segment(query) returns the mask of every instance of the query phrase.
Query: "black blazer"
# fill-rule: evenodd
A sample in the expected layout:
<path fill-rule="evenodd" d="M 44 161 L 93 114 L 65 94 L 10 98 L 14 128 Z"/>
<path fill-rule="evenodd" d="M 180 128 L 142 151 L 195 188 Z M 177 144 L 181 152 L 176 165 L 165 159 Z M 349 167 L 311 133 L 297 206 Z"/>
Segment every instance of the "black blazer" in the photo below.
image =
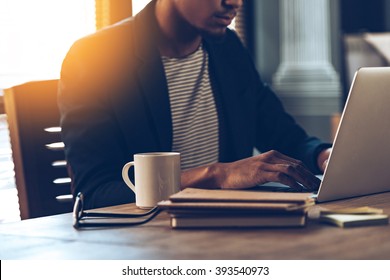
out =
<path fill-rule="evenodd" d="M 135 16 L 77 41 L 69 51 L 63 63 L 59 88 L 59 102 L 63 140 L 65 144 L 65 153 L 73 174 L 73 194 L 82 191 L 87 199 L 86 208 L 97 207 L 134 201 L 134 195 L 122 180 L 121 173 L 122 166 L 127 162 L 133 160 L 133 154 L 142 152 L 163 151 L 170 151 L 172 147 L 172 125 L 167 83 L 162 62 L 155 41 L 160 32 L 154 15 L 154 0 L 145 9 Z M 254 146 L 263 151 L 274 149 L 303 161 L 312 171 L 317 172 L 316 159 L 318 152 L 326 146 L 316 138 L 310 138 L 284 110 L 280 102 L 270 88 L 261 81 L 250 56 L 234 32 L 228 30 L 226 35 L 222 40 L 216 41 L 204 39 L 204 45 L 209 53 L 210 63 L 210 74 L 216 101 L 220 125 L 220 161 L 225 163 L 252 156 Z"/>

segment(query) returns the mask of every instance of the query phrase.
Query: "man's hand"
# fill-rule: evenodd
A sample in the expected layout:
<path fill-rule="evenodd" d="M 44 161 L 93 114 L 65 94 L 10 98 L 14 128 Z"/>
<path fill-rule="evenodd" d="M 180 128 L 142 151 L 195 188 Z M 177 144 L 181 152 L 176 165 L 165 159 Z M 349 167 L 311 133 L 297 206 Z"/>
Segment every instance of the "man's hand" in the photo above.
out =
<path fill-rule="evenodd" d="M 256 156 L 230 163 L 218 163 L 205 167 L 201 167 L 189 170 L 182 173 L 182 188 L 188 187 L 213 188 L 220 187 L 224 189 L 241 189 L 263 184 L 269 182 L 279 182 L 298 190 L 306 189 L 310 191 L 317 190 L 320 184 L 320 180 L 315 176 L 304 166 L 302 162 L 286 156 L 276 151 L 270 151 Z"/>
<path fill-rule="evenodd" d="M 317 158 L 317 164 L 319 168 L 322 172 L 324 172 L 328 163 L 328 160 L 332 149 L 331 148 L 327 148 L 329 149 L 326 149 L 321 152 L 320 153 Z"/>

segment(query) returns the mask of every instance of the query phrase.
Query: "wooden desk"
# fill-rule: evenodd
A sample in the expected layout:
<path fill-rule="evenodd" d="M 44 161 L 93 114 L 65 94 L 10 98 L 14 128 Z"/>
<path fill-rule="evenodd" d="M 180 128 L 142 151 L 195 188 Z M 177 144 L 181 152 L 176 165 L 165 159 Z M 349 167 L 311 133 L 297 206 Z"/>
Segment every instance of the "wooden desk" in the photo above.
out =
<path fill-rule="evenodd" d="M 0 225 L 0 259 L 121 259 L 125 260 L 138 259 L 241 259 L 264 259 L 268 260 L 291 259 L 390 259 L 390 226 L 375 226 L 343 229 L 329 225 L 319 223 L 315 220 L 310 220 L 305 228 L 262 229 L 174 230 L 170 229 L 168 216 L 163 213 L 150 223 L 136 227 L 109 228 L 76 230 L 72 227 L 72 214 L 65 214 Z M 390 192 L 381 194 L 316 205 L 310 211 L 310 216 L 315 215 L 319 207 L 335 208 L 340 207 L 372 206 L 384 209 L 385 213 L 390 214 Z M 123 211 L 135 207 L 131 204 L 114 207 L 109 210 Z"/>

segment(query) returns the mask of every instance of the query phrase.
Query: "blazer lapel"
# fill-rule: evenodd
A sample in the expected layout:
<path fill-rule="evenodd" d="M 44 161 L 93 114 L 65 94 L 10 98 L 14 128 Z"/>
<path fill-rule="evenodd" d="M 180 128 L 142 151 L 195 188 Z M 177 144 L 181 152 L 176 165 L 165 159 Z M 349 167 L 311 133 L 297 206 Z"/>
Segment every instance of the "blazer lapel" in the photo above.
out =
<path fill-rule="evenodd" d="M 135 52 L 139 60 L 139 68 L 137 69 L 138 81 L 140 82 L 141 92 L 145 99 L 149 111 L 147 115 L 150 115 L 153 125 L 153 129 L 159 144 L 161 151 L 170 151 L 172 148 L 172 124 L 169 97 L 166 79 L 164 70 L 158 50 L 156 46 L 155 38 L 158 31 L 157 23 L 153 13 L 153 1 L 145 10 L 135 17 L 135 34 L 137 39 L 135 41 Z"/>
<path fill-rule="evenodd" d="M 170 151 L 172 147 L 172 126 L 171 115 L 168 91 L 165 79 L 163 68 L 160 60 L 156 61 L 148 60 L 142 65 L 138 71 L 138 79 L 139 79 L 143 94 L 145 98 L 154 127 L 153 128 L 156 136 L 158 140 L 161 151 Z"/>

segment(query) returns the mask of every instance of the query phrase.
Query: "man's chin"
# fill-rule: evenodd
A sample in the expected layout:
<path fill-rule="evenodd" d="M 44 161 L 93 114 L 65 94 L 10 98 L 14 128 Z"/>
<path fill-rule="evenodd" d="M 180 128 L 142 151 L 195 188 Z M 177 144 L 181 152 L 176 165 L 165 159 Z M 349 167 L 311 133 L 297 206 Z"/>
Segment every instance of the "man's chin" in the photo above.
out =
<path fill-rule="evenodd" d="M 222 41 L 225 37 L 227 28 L 223 28 L 225 29 L 215 30 L 211 30 L 213 31 L 207 30 L 203 31 L 202 34 L 203 38 L 209 39 L 215 41 Z"/>

